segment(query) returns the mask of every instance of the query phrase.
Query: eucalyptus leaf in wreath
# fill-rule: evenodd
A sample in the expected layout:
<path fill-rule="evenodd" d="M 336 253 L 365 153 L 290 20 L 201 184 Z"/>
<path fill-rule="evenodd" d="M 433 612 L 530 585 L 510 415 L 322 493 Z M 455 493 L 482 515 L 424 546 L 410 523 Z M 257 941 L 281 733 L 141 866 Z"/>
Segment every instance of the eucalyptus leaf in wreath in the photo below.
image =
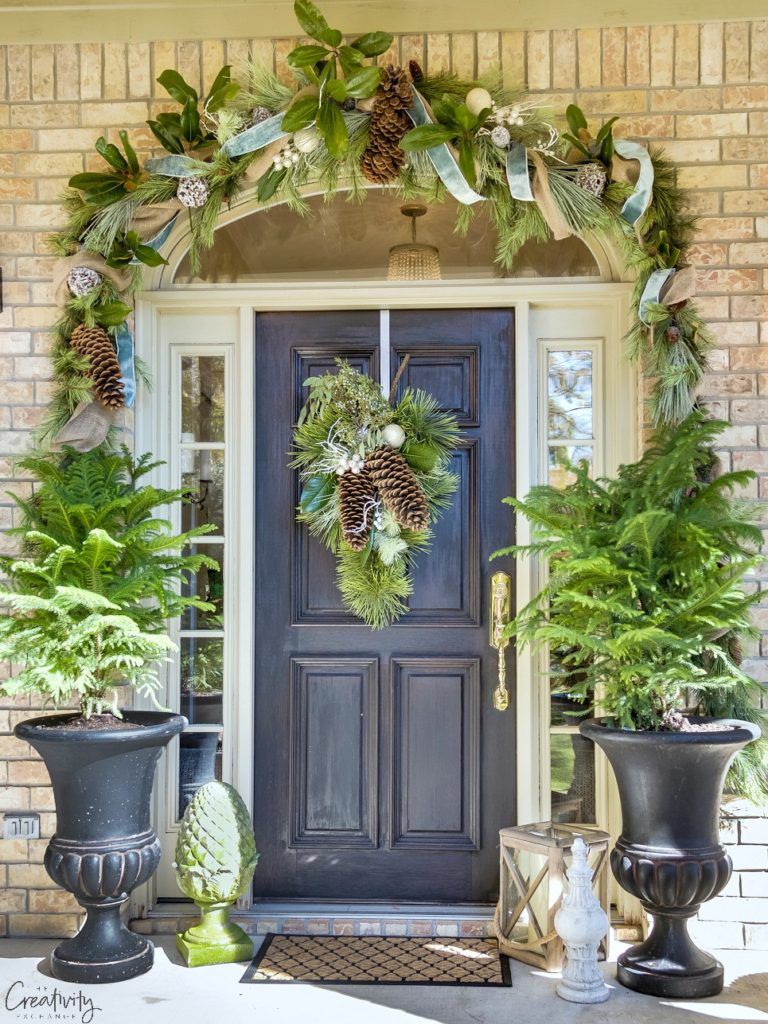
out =
<path fill-rule="evenodd" d="M 449 470 L 450 457 L 460 438 L 455 418 L 441 410 L 433 397 L 423 391 L 407 388 L 394 406 L 387 401 L 377 383 L 339 359 L 337 373 L 309 378 L 305 383 L 309 393 L 294 434 L 293 465 L 301 471 L 302 487 L 297 516 L 337 557 L 337 581 L 345 606 L 374 629 L 385 628 L 405 611 L 412 588 L 411 574 L 415 554 L 429 547 L 432 525 L 449 503 L 458 481 Z"/>

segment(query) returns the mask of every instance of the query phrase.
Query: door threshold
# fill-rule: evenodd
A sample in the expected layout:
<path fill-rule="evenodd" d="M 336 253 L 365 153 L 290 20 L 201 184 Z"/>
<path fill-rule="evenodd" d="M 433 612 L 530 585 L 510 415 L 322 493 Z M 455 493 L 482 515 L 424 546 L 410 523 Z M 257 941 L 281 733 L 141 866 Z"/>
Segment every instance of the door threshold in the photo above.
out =
<path fill-rule="evenodd" d="M 262 935 L 268 933 L 328 935 L 368 935 L 456 937 L 479 937 L 492 936 L 495 905 L 485 904 L 448 905 L 444 904 L 328 902 L 291 900 L 256 901 L 251 908 L 233 911 L 233 919 L 251 935 Z M 189 928 L 199 917 L 193 902 L 169 901 L 158 903 L 145 918 L 133 921 L 131 927 L 142 934 L 169 934 Z"/>
<path fill-rule="evenodd" d="M 352 916 L 369 918 L 406 917 L 410 919 L 444 917 L 454 919 L 492 918 L 496 904 L 441 904 L 374 902 L 338 902 L 298 900 L 255 900 L 250 908 L 236 910 L 237 917 L 292 916 L 311 916 L 331 917 Z M 163 901 L 157 903 L 147 916 L 156 918 L 174 917 L 195 912 L 193 903 L 189 901 Z"/>

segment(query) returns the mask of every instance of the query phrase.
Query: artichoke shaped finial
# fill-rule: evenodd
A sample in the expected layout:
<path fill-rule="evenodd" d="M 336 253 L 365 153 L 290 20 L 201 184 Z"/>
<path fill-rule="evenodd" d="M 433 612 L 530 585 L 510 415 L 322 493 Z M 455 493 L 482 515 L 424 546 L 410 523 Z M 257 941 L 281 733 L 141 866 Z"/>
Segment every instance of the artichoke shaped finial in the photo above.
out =
<path fill-rule="evenodd" d="M 183 893 L 197 903 L 233 903 L 247 890 L 258 860 L 250 816 L 244 802 L 233 786 L 212 780 L 199 788 L 186 808 L 179 830 L 175 854 L 175 867 L 178 884 Z"/>

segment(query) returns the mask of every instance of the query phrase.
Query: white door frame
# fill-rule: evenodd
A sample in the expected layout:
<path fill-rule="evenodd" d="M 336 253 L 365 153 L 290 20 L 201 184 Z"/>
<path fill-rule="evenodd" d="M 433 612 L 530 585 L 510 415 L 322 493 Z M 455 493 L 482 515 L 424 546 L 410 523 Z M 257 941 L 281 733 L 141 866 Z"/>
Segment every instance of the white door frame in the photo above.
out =
<path fill-rule="evenodd" d="M 136 452 L 150 450 L 159 458 L 169 458 L 169 342 L 188 343 L 205 355 L 205 330 L 219 323 L 208 343 L 228 346 L 231 353 L 228 415 L 232 426 L 229 476 L 238 482 L 229 497 L 228 535 L 240 565 L 253 565 L 253 379 L 254 313 L 268 311 L 423 308 L 511 308 L 515 314 L 516 454 L 516 493 L 523 496 L 541 477 L 539 430 L 539 350 L 542 337 L 554 337 L 546 328 L 547 311 L 560 320 L 554 336 L 560 341 L 584 342 L 585 334 L 566 325 L 592 310 L 603 326 L 598 337 L 603 349 L 603 404 L 604 472 L 614 472 L 618 465 L 638 457 L 639 411 L 636 370 L 624 358 L 622 339 L 629 323 L 631 288 L 630 283 L 506 280 L 482 282 L 472 281 L 297 284 L 232 287 L 190 286 L 144 293 L 136 306 L 136 352 L 149 366 L 155 382 L 155 397 L 140 389 L 134 417 Z M 228 612 L 235 633 L 225 698 L 229 724 L 224 749 L 224 778 L 238 788 L 250 809 L 253 801 L 253 647 L 254 595 L 250 570 L 227 582 Z M 527 651 L 516 651 L 518 822 L 542 820 L 549 815 L 548 758 L 548 688 L 541 685 L 540 662 Z M 162 760 L 155 792 L 155 822 L 162 839 L 173 840 L 160 818 L 160 800 L 168 801 L 176 783 L 176 745 Z M 529 600 L 540 583 L 539 566 L 527 561 L 517 565 L 517 608 Z M 131 907 L 132 916 L 144 916 L 156 902 L 156 886 L 152 880 L 135 892 Z M 603 761 L 598 770 L 598 799 L 603 809 L 609 808 L 607 768 Z M 527 521 L 517 519 L 517 542 L 524 543 L 529 534 Z M 155 482 L 168 485 L 175 466 L 169 466 Z M 605 811 L 603 825 L 615 825 L 615 810 Z"/>

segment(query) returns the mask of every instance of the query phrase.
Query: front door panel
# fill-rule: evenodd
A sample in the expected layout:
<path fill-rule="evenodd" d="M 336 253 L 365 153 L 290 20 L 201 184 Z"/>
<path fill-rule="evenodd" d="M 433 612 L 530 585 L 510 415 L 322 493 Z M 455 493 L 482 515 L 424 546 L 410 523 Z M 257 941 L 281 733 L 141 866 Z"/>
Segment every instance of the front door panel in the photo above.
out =
<path fill-rule="evenodd" d="M 454 460 L 460 483 L 452 506 L 436 527 L 433 548 L 418 561 L 409 612 L 391 628 L 375 633 L 344 610 L 335 585 L 334 558 L 293 519 L 300 484 L 287 466 L 292 427 L 304 398 L 303 379 L 329 369 L 339 354 L 365 372 L 378 377 L 380 322 L 379 311 L 259 314 L 256 320 L 256 530 L 255 831 L 261 859 L 254 881 L 256 898 L 363 901 L 488 902 L 496 897 L 498 828 L 515 821 L 514 698 L 506 714 L 493 711 L 491 701 L 498 667 L 488 643 L 488 591 L 491 569 L 513 567 L 487 563 L 493 549 L 511 542 L 512 516 L 500 499 L 514 492 L 513 313 L 500 310 L 392 311 L 389 326 L 391 375 L 407 353 L 411 358 L 399 386 L 424 387 L 457 416 L 465 435 Z"/>

